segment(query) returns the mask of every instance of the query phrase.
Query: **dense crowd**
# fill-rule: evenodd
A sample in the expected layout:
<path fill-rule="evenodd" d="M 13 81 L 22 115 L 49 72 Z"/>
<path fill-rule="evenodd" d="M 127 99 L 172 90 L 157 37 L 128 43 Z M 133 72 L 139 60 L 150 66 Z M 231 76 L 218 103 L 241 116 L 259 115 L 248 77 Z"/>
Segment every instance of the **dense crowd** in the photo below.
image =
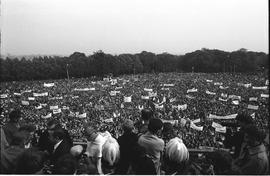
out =
<path fill-rule="evenodd" d="M 62 159 L 61 163 L 65 162 L 71 165 L 72 157 L 77 158 L 77 163 L 92 163 L 96 167 L 84 169 L 89 173 L 110 173 L 113 169 L 116 174 L 160 174 L 164 173 L 169 174 L 177 173 L 192 174 L 199 172 L 203 174 L 210 174 L 213 170 L 210 165 L 204 166 L 207 160 L 213 160 L 226 157 L 228 164 L 231 156 L 236 160 L 242 152 L 241 144 L 235 147 L 227 141 L 242 130 L 239 121 L 239 117 L 251 118 L 250 123 L 254 125 L 242 133 L 248 134 L 255 129 L 258 140 L 269 147 L 269 133 L 268 129 L 269 111 L 269 96 L 268 79 L 258 74 L 247 75 L 243 74 L 217 74 L 191 73 L 186 74 L 180 73 L 161 73 L 157 74 L 127 75 L 115 78 L 109 77 L 99 80 L 95 78 L 89 78 L 62 80 L 15 82 L 1 83 L 1 129 L 9 123 L 11 112 L 19 110 L 22 118 L 18 121 L 19 130 L 33 133 L 31 137 L 31 146 L 24 154 L 37 147 L 37 151 L 30 151 L 38 155 L 40 151 L 47 151 L 47 156 L 54 152 L 45 147 L 47 142 L 41 145 L 44 135 L 50 126 L 57 124 L 61 130 L 52 130 L 50 141 L 67 141 L 67 154 L 71 150 L 71 156 Z M 131 160 L 142 161 L 142 163 L 154 164 L 153 171 L 148 170 L 150 166 L 143 170 L 144 166 L 139 166 L 139 162 L 132 162 L 132 169 L 121 170 L 119 166 L 129 160 L 123 152 L 122 146 L 130 147 L 129 145 L 137 147 L 131 149 L 138 153 Z M 161 156 L 152 153 L 152 157 L 147 157 L 151 153 L 146 141 L 153 133 L 158 143 L 155 149 L 164 152 L 164 158 L 161 163 Z M 188 149 L 219 149 L 210 157 L 188 154 Z M 169 154 L 175 151 L 175 147 L 179 148 L 182 168 L 180 172 L 178 167 L 179 163 L 175 164 L 173 156 L 178 154 Z M 121 142 L 120 138 L 128 131 L 135 134 L 134 141 Z M 50 158 L 49 171 L 55 173 L 58 165 L 57 161 Z M 86 142 L 87 147 L 83 148 L 76 146 L 72 148 L 72 142 Z M 103 148 L 98 150 L 94 145 L 96 138 L 100 138 L 98 144 L 102 143 Z M 120 153 L 110 160 L 110 154 L 106 155 L 106 150 L 112 150 L 107 153 L 116 153 L 120 149 Z M 11 135 L 5 133 L 9 147 L 13 140 Z M 183 164 L 183 161 L 194 161 L 201 164 Z M 222 150 L 226 148 L 236 155 L 231 155 Z M 102 161 L 91 160 L 97 154 Z M 235 170 L 230 174 L 239 174 Z M 24 138 L 17 134 L 17 139 Z M 215 173 L 219 172 L 215 166 Z M 1 154 L 3 148 L 1 143 Z M 118 163 L 117 168 L 114 163 Z"/>

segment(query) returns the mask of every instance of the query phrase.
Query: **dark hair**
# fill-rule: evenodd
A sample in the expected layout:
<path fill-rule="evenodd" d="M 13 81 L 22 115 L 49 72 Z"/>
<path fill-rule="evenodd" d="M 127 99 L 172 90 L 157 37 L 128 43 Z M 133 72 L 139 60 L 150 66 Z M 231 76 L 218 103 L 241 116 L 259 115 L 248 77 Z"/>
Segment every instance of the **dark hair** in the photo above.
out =
<path fill-rule="evenodd" d="M 52 136 L 55 137 L 59 138 L 60 140 L 64 139 L 65 135 L 65 131 L 61 128 L 57 128 L 53 130 L 53 132 Z"/>
<path fill-rule="evenodd" d="M 158 130 L 162 129 L 163 125 L 163 123 L 160 119 L 156 118 L 152 118 L 154 119 L 150 119 L 148 126 L 148 130 L 153 133 L 157 133 Z"/>
<path fill-rule="evenodd" d="M 265 140 L 266 135 L 263 131 L 258 129 L 255 125 L 251 124 L 253 125 L 248 125 L 244 128 L 244 132 L 253 139 L 259 142 L 263 142 L 264 138 Z"/>
<path fill-rule="evenodd" d="M 253 120 L 251 116 L 245 113 L 240 113 L 236 116 L 236 120 L 240 122 L 242 122 L 248 124 L 252 124 L 253 122 Z"/>
<path fill-rule="evenodd" d="M 146 120 L 147 121 L 151 119 L 153 115 L 153 114 L 152 110 L 148 109 L 144 109 L 140 112 L 142 113 L 141 116 L 142 120 Z"/>
<path fill-rule="evenodd" d="M 217 151 L 216 151 L 210 154 L 209 157 L 212 161 L 215 169 L 215 173 L 218 174 L 223 174 L 218 172 L 220 172 L 231 169 L 233 160 L 230 154 L 229 153 L 224 151 L 219 150 Z"/>
<path fill-rule="evenodd" d="M 27 140 L 28 135 L 24 132 L 16 132 L 13 136 L 11 143 L 11 145 L 18 145 L 20 146 L 24 145 L 24 144 Z"/>
<path fill-rule="evenodd" d="M 22 126 L 19 128 L 19 131 L 25 131 L 31 133 L 29 132 L 33 132 L 37 129 L 36 128 L 34 125 L 28 124 L 30 125 L 27 124 Z"/>
<path fill-rule="evenodd" d="M 59 174 L 63 175 L 62 174 L 66 175 L 70 174 L 74 174 L 77 168 L 77 162 L 75 157 L 74 157 L 70 154 L 66 154 L 64 155 L 58 159 L 55 165 L 54 166 L 53 170 L 53 174 Z"/>
<path fill-rule="evenodd" d="M 25 151 L 18 157 L 17 162 L 15 173 L 18 174 L 33 174 L 39 171 L 43 168 L 46 157 L 45 153 L 36 149 L 37 148 L 30 148 Z"/>
<path fill-rule="evenodd" d="M 14 122 L 20 119 L 21 117 L 21 111 L 16 109 L 16 110 L 11 111 L 9 115 L 9 119 Z"/>

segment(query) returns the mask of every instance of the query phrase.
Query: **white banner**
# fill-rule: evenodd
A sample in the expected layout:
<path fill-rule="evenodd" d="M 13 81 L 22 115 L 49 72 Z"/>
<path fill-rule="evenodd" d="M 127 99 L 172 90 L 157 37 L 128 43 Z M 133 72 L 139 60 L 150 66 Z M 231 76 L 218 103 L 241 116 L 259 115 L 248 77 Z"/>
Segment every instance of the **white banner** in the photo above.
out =
<path fill-rule="evenodd" d="M 178 120 L 169 120 L 161 119 L 163 123 L 171 123 L 173 125 L 177 125 L 178 124 Z"/>
<path fill-rule="evenodd" d="M 40 110 L 38 109 L 42 109 L 42 106 L 40 105 L 36 106 L 35 105 L 35 109 Z"/>
<path fill-rule="evenodd" d="M 234 100 L 233 99 L 232 104 L 237 105 L 239 105 L 239 101 L 238 100 Z"/>
<path fill-rule="evenodd" d="M 203 126 L 199 126 L 201 127 L 195 125 L 195 124 L 191 122 L 190 124 L 190 128 L 194 129 L 198 131 L 203 131 Z"/>
<path fill-rule="evenodd" d="M 110 96 L 116 96 L 116 91 L 111 91 L 110 94 Z"/>
<path fill-rule="evenodd" d="M 210 82 L 209 83 L 213 82 L 213 80 L 207 80 L 206 78 L 206 82 Z"/>
<path fill-rule="evenodd" d="M 29 102 L 30 101 L 34 101 L 36 99 L 33 97 L 28 97 Z"/>
<path fill-rule="evenodd" d="M 258 98 L 256 97 L 251 97 L 250 96 L 249 101 L 258 101 Z"/>
<path fill-rule="evenodd" d="M 63 99 L 62 95 L 61 97 L 52 97 L 48 99 L 50 100 L 58 100 Z"/>
<path fill-rule="evenodd" d="M 200 118 L 193 120 L 192 122 L 195 124 L 200 122 Z"/>
<path fill-rule="evenodd" d="M 269 94 L 261 94 L 261 97 L 264 98 L 269 98 Z"/>
<path fill-rule="evenodd" d="M 252 89 L 257 90 L 267 90 L 267 86 L 257 87 L 253 86 Z"/>
<path fill-rule="evenodd" d="M 153 92 L 148 92 L 148 96 L 151 97 L 156 97 L 157 95 L 157 93 Z"/>
<path fill-rule="evenodd" d="M 223 98 L 227 98 L 228 94 L 222 93 L 221 94 L 222 99 Z"/>
<path fill-rule="evenodd" d="M 21 96 L 21 93 L 14 93 L 14 95 L 19 96 Z"/>
<path fill-rule="evenodd" d="M 33 96 L 36 97 L 48 96 L 48 92 L 43 92 L 45 93 L 33 93 Z"/>
<path fill-rule="evenodd" d="M 241 100 L 241 96 L 231 95 L 230 94 L 228 98 L 231 99 L 237 100 Z"/>
<path fill-rule="evenodd" d="M 1 94 L 0 97 L 1 98 L 3 99 L 8 97 L 8 94 Z"/>
<path fill-rule="evenodd" d="M 56 84 L 53 83 L 44 83 L 44 87 L 52 87 Z"/>
<path fill-rule="evenodd" d="M 91 91 L 89 90 L 93 91 L 96 89 L 94 88 L 75 88 L 74 91 Z"/>
<path fill-rule="evenodd" d="M 183 104 L 185 105 L 179 105 L 177 106 L 178 110 L 186 110 L 187 108 L 187 104 Z"/>
<path fill-rule="evenodd" d="M 129 97 L 124 97 L 124 102 L 131 102 L 131 96 Z"/>
<path fill-rule="evenodd" d="M 120 117 L 120 113 L 118 112 L 113 112 L 113 117 L 115 118 Z"/>
<path fill-rule="evenodd" d="M 223 85 L 223 83 L 219 82 L 215 82 L 214 85 L 218 85 L 219 86 Z"/>
<path fill-rule="evenodd" d="M 226 86 L 228 87 L 220 86 L 218 87 L 221 89 L 228 89 L 230 87 Z"/>
<path fill-rule="evenodd" d="M 116 87 L 115 90 L 118 90 L 124 88 L 122 87 Z"/>
<path fill-rule="evenodd" d="M 187 93 L 193 92 L 197 92 L 198 90 L 194 88 L 190 89 L 189 90 L 188 88 Z"/>
<path fill-rule="evenodd" d="M 161 88 L 161 90 L 171 90 L 168 88 Z"/>
<path fill-rule="evenodd" d="M 164 107 L 163 104 L 156 104 L 154 103 L 156 109 L 162 109 Z"/>
<path fill-rule="evenodd" d="M 171 98 L 170 100 L 170 104 L 171 103 L 176 101 L 176 98 Z"/>
<path fill-rule="evenodd" d="M 113 123 L 113 118 L 108 118 L 110 119 L 105 119 L 104 122 L 109 123 Z"/>
<path fill-rule="evenodd" d="M 153 92 L 153 89 L 144 88 L 144 91 L 151 92 Z"/>
<path fill-rule="evenodd" d="M 220 101 L 227 102 L 228 99 L 224 99 L 219 97 L 218 101 L 219 100 Z"/>
<path fill-rule="evenodd" d="M 149 96 L 141 96 L 141 99 L 148 100 L 149 98 Z"/>
<path fill-rule="evenodd" d="M 50 106 L 50 110 L 54 110 L 58 109 L 58 105 L 54 106 Z"/>
<path fill-rule="evenodd" d="M 226 126 L 225 126 L 221 128 L 215 128 L 215 131 L 221 133 L 226 133 Z"/>
<path fill-rule="evenodd" d="M 62 112 L 61 109 L 54 109 L 53 112 L 53 114 L 57 114 Z"/>
<path fill-rule="evenodd" d="M 85 113 L 81 114 L 78 114 L 77 117 L 80 118 L 86 118 L 87 116 L 87 114 Z"/>
<path fill-rule="evenodd" d="M 223 126 L 215 122 L 212 122 L 212 127 L 215 128 L 223 128 Z"/>
<path fill-rule="evenodd" d="M 248 88 L 252 86 L 252 84 L 250 83 L 248 84 L 243 84 L 244 87 Z"/>
<path fill-rule="evenodd" d="M 195 97 L 188 95 L 186 95 L 186 98 L 190 99 L 194 99 Z"/>
<path fill-rule="evenodd" d="M 65 110 L 69 110 L 69 107 L 65 106 L 63 106 L 62 109 Z"/>
<path fill-rule="evenodd" d="M 211 92 L 207 90 L 206 89 L 206 94 L 212 95 L 216 95 L 216 93 L 215 92 Z"/>
<path fill-rule="evenodd" d="M 175 85 L 173 84 L 166 84 L 162 85 L 164 86 L 167 87 L 165 86 L 169 87 L 173 87 Z"/>
<path fill-rule="evenodd" d="M 259 108 L 259 106 L 251 105 L 249 104 L 247 108 L 250 109 L 254 110 L 258 110 Z"/>
<path fill-rule="evenodd" d="M 21 101 L 22 105 L 27 106 L 30 104 L 28 101 Z"/>
<path fill-rule="evenodd" d="M 221 119 L 225 120 L 230 119 L 235 119 L 237 115 L 238 114 L 233 114 L 225 116 L 221 116 L 210 114 L 209 114 L 208 118 L 213 119 L 220 119 L 221 121 Z"/>
<path fill-rule="evenodd" d="M 47 114 L 46 116 L 42 116 L 43 119 L 46 119 L 52 117 L 52 113 Z"/>

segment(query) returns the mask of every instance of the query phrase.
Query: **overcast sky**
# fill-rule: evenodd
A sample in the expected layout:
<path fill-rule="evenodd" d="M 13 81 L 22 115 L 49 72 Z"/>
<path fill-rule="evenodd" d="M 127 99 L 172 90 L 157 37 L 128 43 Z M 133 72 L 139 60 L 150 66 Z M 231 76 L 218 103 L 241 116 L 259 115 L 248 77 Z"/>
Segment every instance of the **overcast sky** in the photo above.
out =
<path fill-rule="evenodd" d="M 260 51 L 268 53 L 268 39 L 269 37 L 268 28 L 268 0 L 1 0 L 1 54 L 23 55 L 34 54 L 44 54 L 48 55 L 52 54 L 69 55 L 76 51 L 83 52 L 87 54 L 91 54 L 95 51 L 102 50 L 107 53 L 113 54 L 128 53 L 138 53 L 142 51 L 148 51 L 156 53 L 168 52 L 174 54 L 183 54 L 203 48 L 218 49 L 228 51 L 233 51 L 243 48 L 253 51 Z"/>

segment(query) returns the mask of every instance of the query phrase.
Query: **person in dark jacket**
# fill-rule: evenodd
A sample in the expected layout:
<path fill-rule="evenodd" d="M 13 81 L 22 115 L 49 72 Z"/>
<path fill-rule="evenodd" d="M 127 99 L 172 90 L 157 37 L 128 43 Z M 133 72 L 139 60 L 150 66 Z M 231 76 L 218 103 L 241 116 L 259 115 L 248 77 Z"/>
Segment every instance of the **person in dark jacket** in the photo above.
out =
<path fill-rule="evenodd" d="M 150 109 L 143 109 L 141 112 L 141 121 L 137 122 L 135 126 L 137 127 L 139 131 L 139 135 L 144 134 L 148 131 L 148 125 L 151 118 L 152 120 L 153 116 L 153 111 Z"/>
<path fill-rule="evenodd" d="M 68 132 L 62 128 L 59 121 L 55 120 L 50 120 L 47 124 L 47 130 L 41 133 L 37 146 L 41 151 L 47 151 L 50 155 L 53 151 L 53 148 L 54 144 L 52 142 L 49 138 L 50 134 L 52 134 L 55 129 L 63 129 L 64 133 L 64 137 L 65 141 L 69 143 L 70 145 L 74 145 L 73 144 L 72 140 Z"/>
<path fill-rule="evenodd" d="M 132 120 L 128 119 L 124 121 L 122 128 L 124 132 L 124 134 L 118 138 L 118 142 L 120 146 L 120 160 L 116 170 L 116 174 L 123 175 L 123 174 L 127 174 L 129 168 L 131 164 L 131 161 L 134 156 L 132 155 L 134 154 L 133 149 L 136 144 L 137 144 L 138 138 L 136 134 L 132 131 L 134 129 L 134 125 Z"/>
<path fill-rule="evenodd" d="M 13 139 L 13 135 L 17 132 L 18 132 L 19 128 L 19 122 L 21 118 L 21 111 L 17 110 L 13 110 L 9 115 L 9 122 L 6 124 L 5 124 L 3 128 L 8 144 L 10 144 Z"/>

